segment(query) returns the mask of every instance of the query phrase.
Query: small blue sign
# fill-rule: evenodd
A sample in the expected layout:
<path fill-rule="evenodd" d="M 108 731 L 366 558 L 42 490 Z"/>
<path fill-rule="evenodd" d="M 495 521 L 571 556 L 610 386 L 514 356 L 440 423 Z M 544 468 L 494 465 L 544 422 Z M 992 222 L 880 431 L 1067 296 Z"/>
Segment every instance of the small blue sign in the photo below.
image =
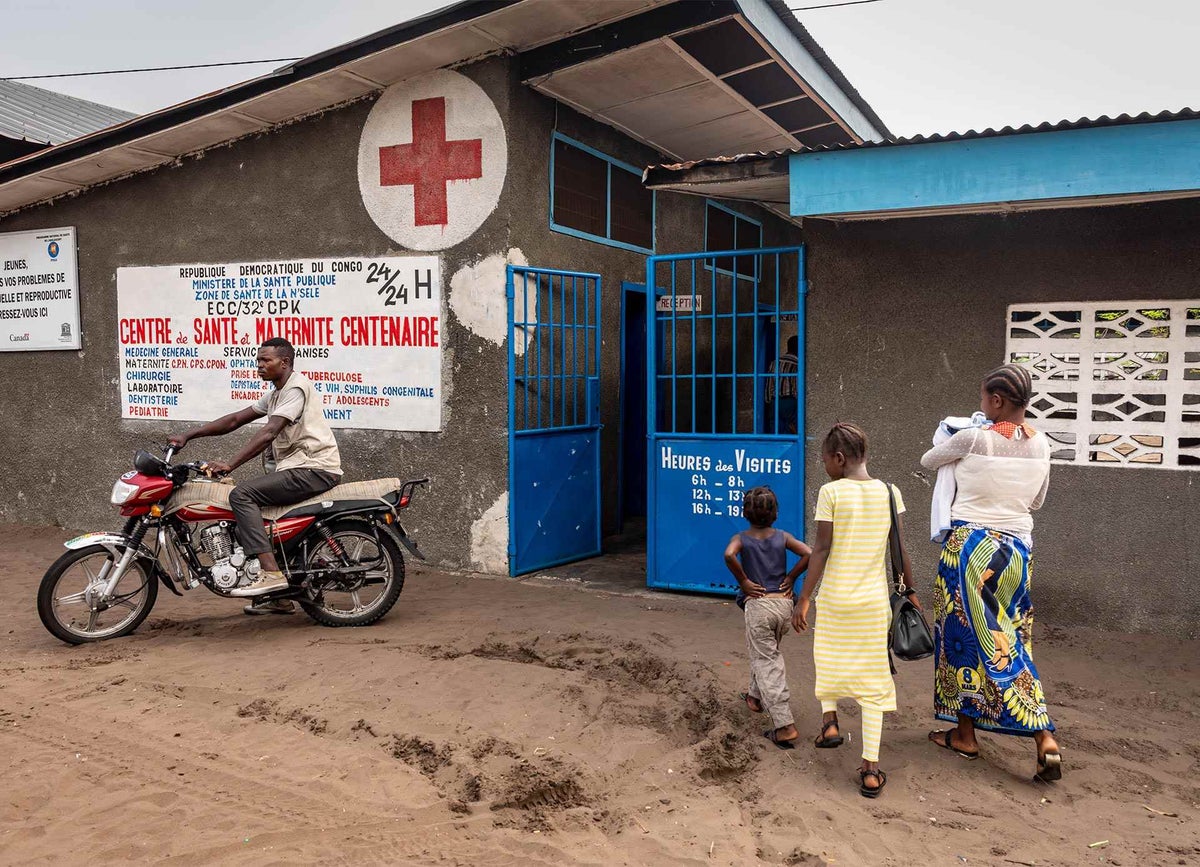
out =
<path fill-rule="evenodd" d="M 60 246 L 57 241 L 51 240 L 47 246 L 47 253 L 52 261 L 57 260 L 60 253 Z"/>

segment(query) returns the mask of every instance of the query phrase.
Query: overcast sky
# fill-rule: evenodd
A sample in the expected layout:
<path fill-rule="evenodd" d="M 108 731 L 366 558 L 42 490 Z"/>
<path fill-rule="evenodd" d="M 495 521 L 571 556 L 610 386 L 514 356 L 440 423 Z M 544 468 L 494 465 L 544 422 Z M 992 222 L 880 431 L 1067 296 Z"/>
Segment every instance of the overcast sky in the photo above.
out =
<path fill-rule="evenodd" d="M 883 0 L 869 4 L 797 13 L 802 22 L 896 135 L 928 133 L 1200 106 L 1200 67 L 1195 60 L 1200 39 L 1200 0 Z M 446 5 L 448 0 L 204 0 L 0 0 L 0 77 L 106 69 L 306 56 Z M 28 82 L 139 113 L 164 107 L 268 71 L 271 65 Z M 832 0 L 788 0 L 791 6 L 814 5 Z M 561 0 L 595 3 L 605 0 Z"/>

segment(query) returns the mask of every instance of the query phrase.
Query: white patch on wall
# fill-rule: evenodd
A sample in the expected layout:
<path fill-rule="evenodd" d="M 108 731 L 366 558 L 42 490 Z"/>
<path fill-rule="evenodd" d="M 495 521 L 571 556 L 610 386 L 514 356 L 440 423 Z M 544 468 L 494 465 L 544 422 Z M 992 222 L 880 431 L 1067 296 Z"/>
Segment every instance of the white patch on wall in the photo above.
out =
<path fill-rule="evenodd" d="M 1028 415 L 1050 437 L 1053 461 L 1088 466 L 1146 467 L 1168 469 L 1200 469 L 1200 300 L 1022 304 L 1010 306 L 1007 317 L 1007 361 L 1027 367 L 1035 383 Z"/>
<path fill-rule="evenodd" d="M 508 492 L 504 492 L 495 502 L 472 526 L 470 556 L 472 568 L 481 572 L 500 575 L 509 575 L 508 554 L 509 531 L 508 512 Z"/>
<path fill-rule="evenodd" d="M 493 102 L 479 86 L 462 74 L 442 69 L 394 85 L 383 92 L 364 124 L 358 155 L 358 179 L 364 206 L 375 223 L 391 238 L 408 249 L 427 251 L 446 249 L 470 237 L 497 206 L 507 170 L 507 143 L 503 122 Z"/>
<path fill-rule="evenodd" d="M 449 305 L 458 321 L 473 333 L 501 346 L 506 338 L 507 325 L 506 268 L 508 264 L 524 266 L 529 263 L 520 248 L 512 248 L 505 257 L 499 254 L 486 257 L 476 264 L 460 268 L 450 279 Z M 522 355 L 527 341 L 518 341 L 515 354 Z"/>

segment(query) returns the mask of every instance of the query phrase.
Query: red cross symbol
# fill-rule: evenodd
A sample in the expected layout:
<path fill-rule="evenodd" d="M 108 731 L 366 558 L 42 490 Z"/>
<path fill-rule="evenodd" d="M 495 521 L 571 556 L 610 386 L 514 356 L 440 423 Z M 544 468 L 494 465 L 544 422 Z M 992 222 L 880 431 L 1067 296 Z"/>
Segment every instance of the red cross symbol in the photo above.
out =
<path fill-rule="evenodd" d="M 444 97 L 413 100 L 412 108 L 413 143 L 380 147 L 380 186 L 412 185 L 414 189 L 414 219 L 417 226 L 448 224 L 447 182 L 482 178 L 482 139 L 446 141 L 446 106 Z"/>

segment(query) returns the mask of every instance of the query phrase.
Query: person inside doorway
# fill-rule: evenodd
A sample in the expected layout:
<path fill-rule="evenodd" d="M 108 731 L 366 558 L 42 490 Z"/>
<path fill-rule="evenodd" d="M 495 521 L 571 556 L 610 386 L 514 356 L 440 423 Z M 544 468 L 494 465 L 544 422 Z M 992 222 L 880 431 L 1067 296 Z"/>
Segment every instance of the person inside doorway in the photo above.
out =
<path fill-rule="evenodd" d="M 321 400 L 309 379 L 293 369 L 295 354 L 292 344 L 284 338 L 270 338 L 262 343 L 257 354 L 258 375 L 274 387 L 254 404 L 169 440 L 178 451 L 194 438 L 225 435 L 266 416 L 268 421 L 230 461 L 208 461 L 204 469 L 209 476 L 224 476 L 269 448 L 265 475 L 237 484 L 228 498 L 236 519 L 236 532 L 247 557 L 258 557 L 262 571 L 251 584 L 229 591 L 232 596 L 258 596 L 288 587 L 267 537 L 261 507 L 295 504 L 333 488 L 342 476 L 339 448 L 322 411 Z M 281 600 L 265 605 L 247 607 L 247 613 L 291 613 L 293 606 L 289 600 Z"/>
<path fill-rule="evenodd" d="M 798 337 L 793 335 L 788 338 L 785 353 L 770 363 L 764 394 L 765 426 L 766 432 L 796 434 L 798 421 Z M 778 390 L 776 390 L 776 379 L 778 379 Z"/>

